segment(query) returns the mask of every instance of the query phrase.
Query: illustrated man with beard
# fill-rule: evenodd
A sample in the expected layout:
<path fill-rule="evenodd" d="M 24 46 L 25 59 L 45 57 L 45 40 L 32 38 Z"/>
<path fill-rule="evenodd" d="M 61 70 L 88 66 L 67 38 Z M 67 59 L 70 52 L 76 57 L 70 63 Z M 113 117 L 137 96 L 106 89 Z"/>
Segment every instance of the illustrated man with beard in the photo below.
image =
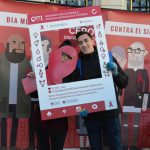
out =
<path fill-rule="evenodd" d="M 15 148 L 16 146 L 16 141 L 18 122 L 18 118 L 26 118 L 30 117 L 30 97 L 25 95 L 24 90 L 22 86 L 22 78 L 24 78 L 26 74 L 28 69 L 30 69 L 30 65 L 29 61 L 25 58 L 25 41 L 21 35 L 17 34 L 12 34 L 8 39 L 6 43 L 6 49 L 0 56 L 0 103 L 1 123 L 1 142 L 2 148 L 7 146 L 7 122 L 7 118 L 10 117 L 12 118 L 12 123 L 11 134 L 10 145 L 11 149 Z"/>
<path fill-rule="evenodd" d="M 134 42 L 128 47 L 127 52 L 128 60 L 128 64 L 127 68 L 125 72 L 129 77 L 128 84 L 126 88 L 125 87 L 124 98 L 123 108 L 122 121 L 122 133 L 123 141 L 124 145 L 127 145 L 126 149 L 125 147 L 124 149 L 139 150 L 136 147 L 138 141 L 138 137 L 141 132 L 139 129 L 140 123 L 140 119 L 141 113 L 145 112 L 150 106 L 149 86 L 149 77 L 148 72 L 144 67 L 144 59 L 148 52 L 145 48 L 144 44 L 141 42 Z"/>

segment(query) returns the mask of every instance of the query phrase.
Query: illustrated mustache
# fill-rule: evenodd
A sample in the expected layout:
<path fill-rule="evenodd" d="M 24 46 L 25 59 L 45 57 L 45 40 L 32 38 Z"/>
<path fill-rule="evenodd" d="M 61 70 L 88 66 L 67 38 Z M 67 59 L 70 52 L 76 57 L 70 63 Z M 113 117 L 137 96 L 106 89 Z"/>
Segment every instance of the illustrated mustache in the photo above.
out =
<path fill-rule="evenodd" d="M 12 49 L 12 52 L 8 51 L 10 53 L 23 53 L 25 52 L 21 49 Z"/>

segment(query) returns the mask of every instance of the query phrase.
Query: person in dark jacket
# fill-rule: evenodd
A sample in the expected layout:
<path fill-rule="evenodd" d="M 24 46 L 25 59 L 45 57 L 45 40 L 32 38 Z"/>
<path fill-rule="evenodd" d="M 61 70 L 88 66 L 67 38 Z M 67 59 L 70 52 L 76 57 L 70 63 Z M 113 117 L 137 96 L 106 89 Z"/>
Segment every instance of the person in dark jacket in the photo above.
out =
<path fill-rule="evenodd" d="M 63 150 L 64 144 L 68 129 L 68 117 L 59 118 L 50 120 L 42 121 L 41 118 L 40 110 L 39 106 L 39 102 L 36 102 L 35 109 L 35 110 L 32 117 L 33 126 L 37 136 L 38 144 L 38 150 Z M 76 71 L 74 72 L 73 72 L 69 75 L 63 79 L 63 83 L 71 82 L 77 79 L 76 75 L 77 71 Z M 67 45 L 71 46 L 71 43 L 68 41 L 64 41 L 60 46 L 59 48 Z M 71 58 L 63 53 L 62 58 L 63 59 L 61 60 L 66 61 Z M 32 93 L 29 95 L 34 98 L 38 98 L 37 91 L 36 91 Z M 31 78 L 35 78 L 35 76 L 34 72 L 30 72 L 27 76 Z M 48 68 L 47 66 L 46 69 Z"/>
<path fill-rule="evenodd" d="M 124 73 L 121 68 L 118 64 L 116 60 L 113 57 L 113 62 L 108 62 L 106 66 L 107 70 L 111 70 L 112 72 L 114 84 L 116 92 L 116 96 L 118 107 L 117 109 L 111 110 L 92 113 L 88 114 L 88 110 L 83 109 L 80 113 L 80 116 L 84 118 L 85 125 L 87 129 L 89 139 L 91 147 L 91 150 L 102 150 L 102 133 L 104 132 L 106 133 L 109 146 L 110 150 L 122 150 L 121 135 L 121 129 L 119 117 L 119 113 L 121 112 L 121 108 L 119 102 L 117 94 L 117 90 L 116 86 L 120 89 L 125 88 L 127 84 L 128 80 L 128 78 Z M 82 31 L 76 34 L 76 38 L 78 43 L 79 50 L 80 48 L 79 58 L 81 62 L 82 77 L 81 80 L 86 80 L 90 79 L 101 78 L 102 76 L 101 72 L 99 59 L 97 49 L 94 45 L 94 40 L 90 33 Z"/>

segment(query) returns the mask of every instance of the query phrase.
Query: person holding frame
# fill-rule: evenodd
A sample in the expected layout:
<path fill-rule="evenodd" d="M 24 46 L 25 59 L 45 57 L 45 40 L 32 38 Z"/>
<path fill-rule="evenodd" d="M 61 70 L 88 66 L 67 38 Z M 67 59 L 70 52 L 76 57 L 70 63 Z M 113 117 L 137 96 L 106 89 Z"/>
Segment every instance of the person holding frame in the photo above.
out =
<path fill-rule="evenodd" d="M 106 64 L 106 68 L 107 70 L 112 72 L 112 73 L 114 84 L 115 89 L 118 108 L 116 109 L 105 111 L 96 112 L 92 113 L 88 113 L 88 109 L 82 109 L 79 114 L 84 120 L 88 135 L 90 144 L 91 146 L 91 150 L 102 150 L 102 133 L 105 132 L 107 136 L 109 147 L 110 150 L 122 150 L 121 135 L 121 127 L 119 117 L 121 110 L 120 104 L 118 98 L 117 92 L 117 88 L 121 89 L 125 88 L 128 82 L 128 77 L 126 76 L 121 68 L 115 59 L 112 56 L 112 60 Z M 80 79 L 83 80 L 93 79 L 102 77 L 100 65 L 97 48 L 94 45 L 94 40 L 91 34 L 87 32 L 83 31 L 81 31 L 76 34 L 76 38 L 80 52 L 79 51 L 80 71 Z"/>
<path fill-rule="evenodd" d="M 64 144 L 68 129 L 68 117 L 58 118 L 50 120 L 42 121 L 41 118 L 39 103 L 40 102 L 35 102 L 37 103 L 33 114 L 32 117 L 33 127 L 35 131 L 37 137 L 38 145 L 38 150 L 63 150 Z M 63 79 L 63 83 L 71 82 L 75 80 L 77 80 L 78 73 L 76 70 L 69 75 Z M 71 41 L 65 40 L 59 47 L 59 49 L 64 46 L 69 46 L 71 47 L 72 45 Z M 70 58 L 69 55 L 63 53 L 62 57 L 61 58 L 63 62 L 68 61 L 74 58 Z M 33 98 L 38 98 L 37 91 L 30 93 L 30 96 Z M 31 73 L 27 74 L 27 77 L 35 79 L 35 73 L 33 72 L 29 72 Z M 44 40 L 42 42 L 44 45 Z M 47 65 L 46 70 L 48 67 Z M 47 43 L 49 41 L 48 39 Z M 70 50 L 69 48 L 68 50 Z"/>

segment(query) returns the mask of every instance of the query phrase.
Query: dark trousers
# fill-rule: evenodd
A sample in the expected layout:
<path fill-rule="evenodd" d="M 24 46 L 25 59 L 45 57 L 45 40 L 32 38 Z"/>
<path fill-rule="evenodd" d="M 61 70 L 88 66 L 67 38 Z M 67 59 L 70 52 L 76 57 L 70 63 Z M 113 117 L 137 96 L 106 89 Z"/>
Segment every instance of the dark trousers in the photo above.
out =
<path fill-rule="evenodd" d="M 142 150 L 142 148 L 138 148 L 134 146 L 131 146 L 130 148 L 127 146 L 123 146 L 123 150 Z"/>
<path fill-rule="evenodd" d="M 56 134 L 48 132 L 48 130 L 35 129 L 38 141 L 38 146 L 39 150 L 63 150 L 65 140 L 66 136 L 66 132 L 64 130 L 64 133 L 61 132 L 60 134 Z"/>
<path fill-rule="evenodd" d="M 91 150 L 102 150 L 102 144 L 103 146 L 102 140 L 103 142 L 103 138 L 102 135 L 104 131 L 105 133 L 108 141 L 109 149 L 112 150 L 122 150 L 121 135 L 121 127 L 120 123 L 119 116 L 115 117 L 103 119 L 95 120 L 94 119 L 90 120 L 87 117 L 85 120 L 85 126 L 86 126 L 89 138 L 89 141 L 91 146 Z"/>
<path fill-rule="evenodd" d="M 126 146 L 131 149 L 131 148 L 134 149 L 138 144 L 139 131 L 140 117 L 140 113 L 136 113 L 124 112 L 122 115 L 122 133 L 123 145 Z"/>
<path fill-rule="evenodd" d="M 65 140 L 67 132 L 67 120 L 65 119 L 66 124 L 62 121 L 58 122 L 58 124 L 56 120 L 52 120 L 44 122 L 41 120 L 39 104 L 37 102 L 35 110 L 32 117 L 33 126 L 37 137 L 38 146 L 38 150 L 63 150 Z M 63 128 L 61 130 L 57 127 L 59 126 L 63 126 Z M 56 126 L 53 125 L 55 124 Z"/>
<path fill-rule="evenodd" d="M 16 146 L 17 131 L 18 125 L 18 119 L 16 117 L 16 106 L 15 104 L 11 104 L 10 106 L 9 104 L 9 111 L 12 115 L 12 124 L 11 133 L 10 146 Z M 7 147 L 7 118 L 2 118 L 1 121 L 1 145 L 5 147 L 6 145 Z"/>
<path fill-rule="evenodd" d="M 35 107 L 37 104 L 37 102 L 33 102 L 35 101 L 31 102 L 31 115 L 29 119 L 29 145 L 30 149 L 35 149 L 35 137 L 34 134 L 35 136 L 34 132 L 34 128 L 32 120 L 33 114 L 34 116 Z"/>

